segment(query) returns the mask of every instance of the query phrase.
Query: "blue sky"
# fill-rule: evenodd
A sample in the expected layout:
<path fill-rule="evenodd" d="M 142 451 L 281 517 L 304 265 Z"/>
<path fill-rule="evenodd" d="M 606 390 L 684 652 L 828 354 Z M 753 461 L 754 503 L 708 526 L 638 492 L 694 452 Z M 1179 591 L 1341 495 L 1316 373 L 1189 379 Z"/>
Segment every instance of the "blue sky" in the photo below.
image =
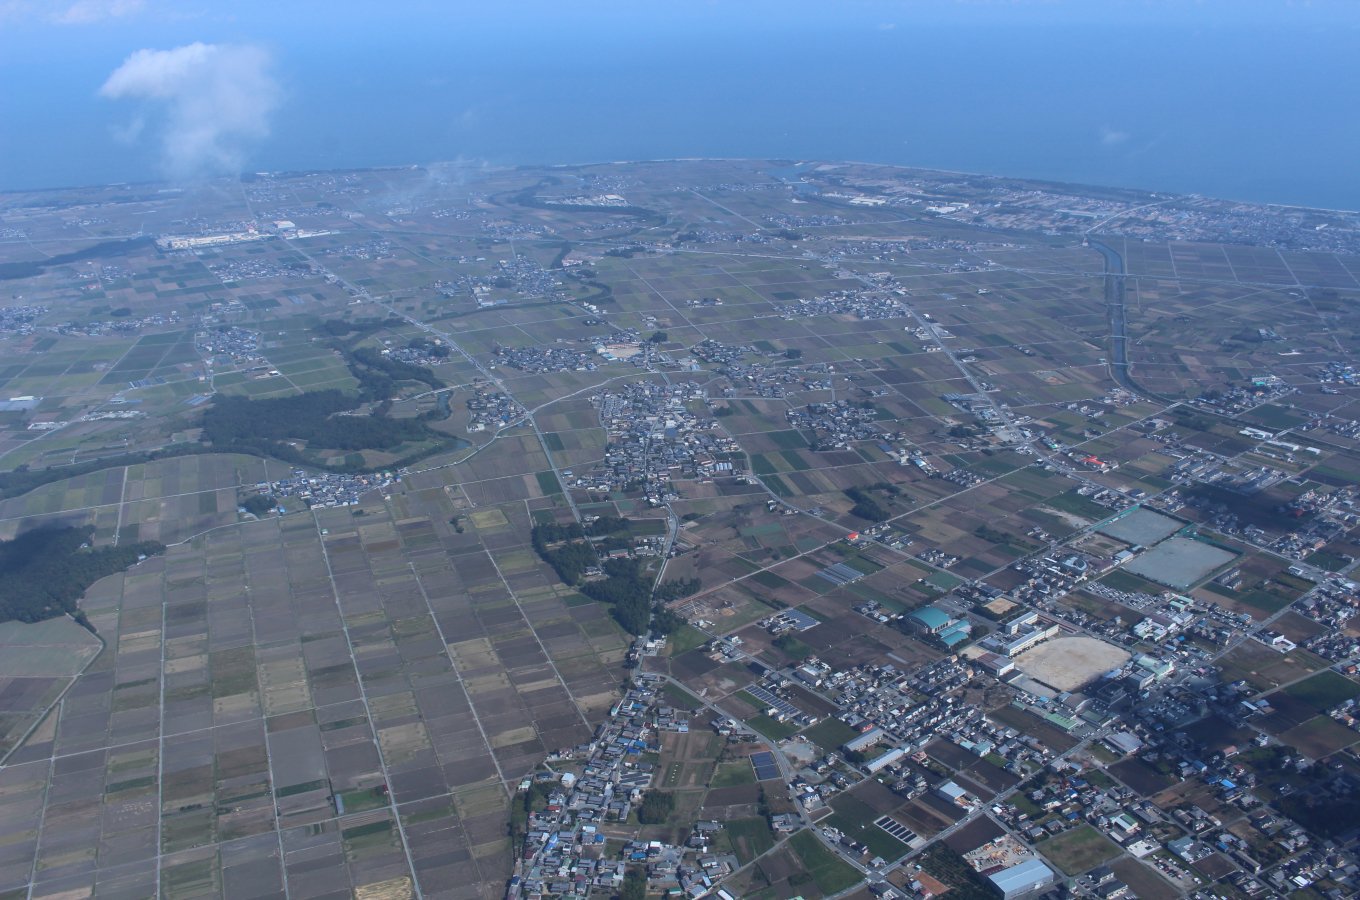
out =
<path fill-rule="evenodd" d="M 761 33 L 808 27 L 848 30 L 935 24 L 989 25 L 1096 24 L 1104 25 L 1173 24 L 1211 28 L 1262 25 L 1360 28 L 1360 4 L 1350 0 L 828 0 L 809 2 L 805 0 L 597 0 L 519 0 L 515 2 L 429 2 L 425 0 L 395 0 L 381 4 L 306 0 L 234 0 L 230 3 L 195 0 L 0 0 L 0 44 L 8 58 L 61 60 L 87 47 L 188 40 L 241 41 L 291 40 L 302 35 L 349 44 L 381 38 L 471 34 L 505 37 L 515 32 L 559 33 L 583 29 L 620 33 L 707 31 L 720 27 Z"/>

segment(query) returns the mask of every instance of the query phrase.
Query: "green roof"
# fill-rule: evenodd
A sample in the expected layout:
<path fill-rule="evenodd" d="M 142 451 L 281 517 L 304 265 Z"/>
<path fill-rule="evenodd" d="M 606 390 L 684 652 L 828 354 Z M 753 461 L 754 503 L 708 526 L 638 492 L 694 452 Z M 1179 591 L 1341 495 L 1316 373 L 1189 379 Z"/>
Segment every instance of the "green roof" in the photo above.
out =
<path fill-rule="evenodd" d="M 952 647 L 969 639 L 969 634 L 963 630 L 955 629 L 950 629 L 937 635 L 938 639 L 948 647 Z"/>
<path fill-rule="evenodd" d="M 941 629 L 949 623 L 949 616 L 942 611 L 932 606 L 926 606 L 909 614 L 909 618 L 912 618 L 931 630 Z"/>
<path fill-rule="evenodd" d="M 1079 723 L 1076 719 L 1053 712 L 1045 714 L 1043 718 L 1066 731 L 1071 731 L 1077 727 Z"/>

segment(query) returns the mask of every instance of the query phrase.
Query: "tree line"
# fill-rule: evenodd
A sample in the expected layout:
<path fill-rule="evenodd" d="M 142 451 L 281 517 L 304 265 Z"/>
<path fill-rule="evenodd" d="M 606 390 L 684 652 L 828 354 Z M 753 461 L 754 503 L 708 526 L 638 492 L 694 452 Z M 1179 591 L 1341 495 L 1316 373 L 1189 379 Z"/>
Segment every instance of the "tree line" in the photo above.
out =
<path fill-rule="evenodd" d="M 118 454 L 78 464 L 33 469 L 26 465 L 0 474 L 0 497 L 16 497 L 46 484 L 111 468 L 143 464 L 149 461 L 206 453 L 231 452 L 278 459 L 293 465 L 320 466 L 319 462 L 286 443 L 289 438 L 324 448 L 347 451 L 390 449 L 409 441 L 439 441 L 428 449 L 404 457 L 384 468 L 404 466 L 439 451 L 449 438 L 425 426 L 444 414 L 437 408 L 411 419 L 393 419 L 386 415 L 390 399 L 396 392 L 396 380 L 412 380 L 436 387 L 444 386 L 429 369 L 388 359 L 376 351 L 354 350 L 338 345 L 359 385 L 358 395 L 333 390 L 309 392 L 296 397 L 259 400 L 218 395 L 204 413 L 203 443 L 184 443 L 153 450 Z M 326 320 L 317 327 L 321 333 L 336 338 L 354 334 L 360 339 L 382 328 L 405 324 L 401 319 L 353 322 Z M 365 402 L 379 402 L 376 416 L 338 415 L 355 409 Z M 361 472 L 364 466 L 342 465 L 322 467 L 332 471 Z"/>
<path fill-rule="evenodd" d="M 89 542 L 94 532 L 94 526 L 73 527 L 64 526 L 33 529 L 7 541 L 0 541 L 0 621 L 37 622 L 68 613 L 88 628 L 89 623 L 75 605 L 87 588 L 99 579 L 126 569 L 144 557 L 164 553 L 165 546 L 152 540 L 110 547 L 91 548 Z"/>

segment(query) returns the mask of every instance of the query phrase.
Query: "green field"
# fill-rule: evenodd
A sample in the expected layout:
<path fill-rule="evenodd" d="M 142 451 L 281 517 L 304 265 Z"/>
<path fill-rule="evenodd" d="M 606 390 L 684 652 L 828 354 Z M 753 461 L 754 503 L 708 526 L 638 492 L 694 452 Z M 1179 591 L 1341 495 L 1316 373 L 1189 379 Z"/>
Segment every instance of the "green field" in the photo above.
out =
<path fill-rule="evenodd" d="M 859 734 L 859 732 L 834 717 L 829 717 L 803 731 L 804 737 L 826 750 L 830 751 L 836 749 Z"/>
<path fill-rule="evenodd" d="M 766 737 L 778 741 L 791 736 L 797 732 L 797 726 L 786 722 L 780 722 L 769 716 L 762 713 L 751 717 L 745 720 L 748 725 Z"/>
<path fill-rule="evenodd" d="M 1333 671 L 1322 671 L 1283 690 L 1284 693 L 1311 706 L 1320 713 L 1325 712 L 1347 700 L 1360 695 L 1360 684 Z"/>
<path fill-rule="evenodd" d="M 808 442 L 801 433 L 795 430 L 767 432 L 765 437 L 771 441 L 782 450 L 794 450 L 808 447 Z"/>
<path fill-rule="evenodd" d="M 1041 842 L 1035 847 L 1067 874 L 1074 876 L 1120 855 L 1120 848 L 1089 825 L 1084 824 Z"/>
<path fill-rule="evenodd" d="M 730 820 L 724 823 L 724 828 L 715 844 L 714 849 L 720 851 L 724 845 L 731 848 L 741 864 L 745 864 L 774 846 L 774 835 L 764 817 L 747 818 Z"/>
<path fill-rule="evenodd" d="M 804 830 L 794 835 L 789 842 L 792 848 L 824 894 L 835 894 L 847 889 L 860 880 L 860 873 L 842 860 L 809 831 Z"/>
<path fill-rule="evenodd" d="M 873 823 L 881 815 L 863 802 L 847 794 L 835 798 L 831 805 L 836 812 L 823 822 L 838 829 L 847 836 L 864 844 L 869 848 L 871 854 L 892 862 L 910 849 L 905 844 Z"/>
<path fill-rule="evenodd" d="M 1335 572 L 1339 571 L 1349 564 L 1348 559 L 1338 554 L 1324 550 L 1318 550 L 1309 555 L 1304 562 L 1326 571 Z"/>
<path fill-rule="evenodd" d="M 693 626 L 686 624 L 678 629 L 669 636 L 670 644 L 670 655 L 674 657 L 707 643 L 709 636 Z"/>
<path fill-rule="evenodd" d="M 1100 521 L 1112 515 L 1113 511 L 1077 494 L 1075 490 L 1047 499 L 1044 503 L 1051 508 L 1076 515 L 1094 521 Z"/>
<path fill-rule="evenodd" d="M 740 759 L 719 763 L 709 785 L 712 788 L 728 787 L 755 783 L 755 772 L 749 761 L 745 759 Z"/>
<path fill-rule="evenodd" d="M 562 494 L 562 487 L 557 476 L 552 470 L 538 472 L 535 476 L 540 489 L 545 495 Z"/>

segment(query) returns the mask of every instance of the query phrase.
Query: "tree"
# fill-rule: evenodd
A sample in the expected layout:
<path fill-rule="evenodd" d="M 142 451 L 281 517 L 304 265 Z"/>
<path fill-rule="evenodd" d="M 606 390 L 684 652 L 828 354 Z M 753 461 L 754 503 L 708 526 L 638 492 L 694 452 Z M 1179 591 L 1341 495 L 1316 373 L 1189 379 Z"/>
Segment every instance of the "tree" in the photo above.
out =
<path fill-rule="evenodd" d="M 256 494 L 246 499 L 242 504 L 243 508 L 248 512 L 258 517 L 263 515 L 278 506 L 276 500 L 272 495 Z"/>
<path fill-rule="evenodd" d="M 641 869 L 631 868 L 626 872 L 620 895 L 621 900 L 645 900 L 647 889 L 647 879 L 645 874 Z"/>
<path fill-rule="evenodd" d="M 784 351 L 785 358 L 792 360 L 799 360 L 803 355 L 803 350 L 796 348 L 791 348 Z"/>
<path fill-rule="evenodd" d="M 850 511 L 852 515 L 873 522 L 880 522 L 890 517 L 891 513 L 867 490 L 857 487 L 852 487 L 843 491 L 855 504 Z"/>
<path fill-rule="evenodd" d="M 650 336 L 649 341 L 654 344 L 660 344 L 666 342 L 668 339 L 668 334 L 664 331 L 656 331 Z"/>
<path fill-rule="evenodd" d="M 694 594 L 701 588 L 701 582 L 696 577 L 687 579 L 673 579 L 665 581 L 658 585 L 654 593 L 654 599 L 664 603 Z"/>
<path fill-rule="evenodd" d="M 631 520 L 627 518 L 608 515 L 602 515 L 586 527 L 586 533 L 593 537 L 602 536 L 629 531 L 631 527 Z"/>
<path fill-rule="evenodd" d="M 641 806 L 638 812 L 638 821 L 643 824 L 664 824 L 674 811 L 675 805 L 674 795 L 669 792 L 657 790 L 649 790 L 644 794 Z"/>
<path fill-rule="evenodd" d="M 663 635 L 672 633 L 685 624 L 685 619 L 658 603 L 653 609 L 651 624 L 652 631 Z"/>
<path fill-rule="evenodd" d="M 25 622 L 36 622 L 64 614 L 77 615 L 76 602 L 90 585 L 99 579 L 134 565 L 142 557 L 164 553 L 164 545 L 149 541 L 110 547 L 93 548 L 88 545 L 94 533 L 94 526 L 79 527 L 46 527 L 29 530 L 10 541 L 0 541 L 0 622 L 16 619 Z"/>

